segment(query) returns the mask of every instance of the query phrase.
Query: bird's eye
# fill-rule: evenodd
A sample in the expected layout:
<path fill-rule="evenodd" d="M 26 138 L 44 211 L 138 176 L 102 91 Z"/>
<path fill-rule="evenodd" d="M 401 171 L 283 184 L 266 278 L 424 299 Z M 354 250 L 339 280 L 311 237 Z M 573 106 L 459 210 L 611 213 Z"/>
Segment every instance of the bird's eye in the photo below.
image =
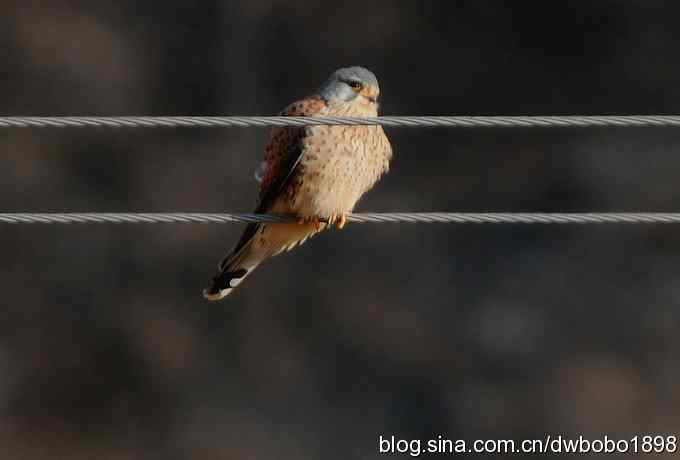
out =
<path fill-rule="evenodd" d="M 348 83 L 349 85 L 355 92 L 359 92 L 363 87 L 363 86 L 360 82 L 354 81 L 352 81 Z"/>

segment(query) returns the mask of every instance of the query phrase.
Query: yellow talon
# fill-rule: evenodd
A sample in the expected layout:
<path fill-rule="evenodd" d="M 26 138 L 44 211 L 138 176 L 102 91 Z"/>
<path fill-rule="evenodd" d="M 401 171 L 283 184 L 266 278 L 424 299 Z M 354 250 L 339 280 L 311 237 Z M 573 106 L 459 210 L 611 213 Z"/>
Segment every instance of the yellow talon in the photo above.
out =
<path fill-rule="evenodd" d="M 347 215 L 346 213 L 342 213 L 337 219 L 337 228 L 342 230 L 347 223 Z"/>
<path fill-rule="evenodd" d="M 316 230 L 320 230 L 322 222 L 319 216 L 313 216 L 311 217 L 303 217 L 299 219 L 298 219 L 297 223 L 300 225 L 309 224 L 309 223 L 313 224 Z"/>
<path fill-rule="evenodd" d="M 322 224 L 326 224 L 328 227 L 335 226 L 339 229 L 343 229 L 348 221 L 348 213 L 332 213 L 325 219 L 318 217 L 320 216 L 302 217 L 297 220 L 298 225 L 302 225 L 312 223 L 317 231 L 321 229 Z"/>

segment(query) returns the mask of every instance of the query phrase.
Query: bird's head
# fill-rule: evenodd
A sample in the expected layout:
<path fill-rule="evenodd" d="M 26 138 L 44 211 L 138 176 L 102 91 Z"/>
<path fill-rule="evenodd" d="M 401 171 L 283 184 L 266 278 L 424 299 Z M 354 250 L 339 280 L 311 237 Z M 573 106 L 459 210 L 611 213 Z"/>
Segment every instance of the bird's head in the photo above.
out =
<path fill-rule="evenodd" d="M 377 110 L 378 100 L 380 91 L 378 82 L 376 77 L 372 72 L 365 68 L 357 66 L 337 69 L 322 86 L 319 91 L 320 96 L 330 104 L 353 102 L 368 106 Z"/>

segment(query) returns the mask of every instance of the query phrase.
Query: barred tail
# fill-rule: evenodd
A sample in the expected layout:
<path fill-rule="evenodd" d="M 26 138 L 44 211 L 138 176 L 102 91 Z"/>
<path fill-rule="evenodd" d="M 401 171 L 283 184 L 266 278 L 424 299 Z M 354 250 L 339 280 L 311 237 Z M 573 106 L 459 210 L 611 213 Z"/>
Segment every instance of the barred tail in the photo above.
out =
<path fill-rule="evenodd" d="M 247 276 L 265 259 L 303 243 L 306 239 L 325 228 L 325 224 L 318 226 L 313 223 L 294 223 L 288 224 L 284 223 L 272 225 L 260 223 L 249 225 L 234 249 L 223 261 L 219 266 L 219 273 L 214 278 L 210 287 L 203 290 L 203 296 L 210 301 L 220 300 L 230 294 L 241 282 Z"/>
<path fill-rule="evenodd" d="M 259 224 L 250 224 L 236 247 L 219 265 L 219 273 L 214 277 L 210 286 L 203 291 L 203 297 L 210 301 L 217 301 L 229 295 L 243 280 L 247 276 L 259 265 L 266 256 L 260 251 L 256 251 L 253 245 L 255 238 L 254 238 L 259 228 Z"/>

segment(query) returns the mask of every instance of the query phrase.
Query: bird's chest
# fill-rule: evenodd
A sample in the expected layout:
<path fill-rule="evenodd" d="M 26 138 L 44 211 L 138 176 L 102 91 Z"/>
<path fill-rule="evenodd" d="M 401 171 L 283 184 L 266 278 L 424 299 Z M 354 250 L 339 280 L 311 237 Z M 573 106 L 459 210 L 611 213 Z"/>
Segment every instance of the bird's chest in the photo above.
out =
<path fill-rule="evenodd" d="M 384 159 L 379 158 L 376 147 L 371 140 L 377 136 L 369 130 L 376 128 L 368 126 L 317 126 L 311 128 L 303 147 L 305 153 L 300 162 L 297 177 L 295 181 L 297 190 L 293 197 L 294 201 L 293 206 L 299 213 L 321 215 L 351 211 L 363 192 L 369 188 L 381 174 L 384 167 Z"/>

